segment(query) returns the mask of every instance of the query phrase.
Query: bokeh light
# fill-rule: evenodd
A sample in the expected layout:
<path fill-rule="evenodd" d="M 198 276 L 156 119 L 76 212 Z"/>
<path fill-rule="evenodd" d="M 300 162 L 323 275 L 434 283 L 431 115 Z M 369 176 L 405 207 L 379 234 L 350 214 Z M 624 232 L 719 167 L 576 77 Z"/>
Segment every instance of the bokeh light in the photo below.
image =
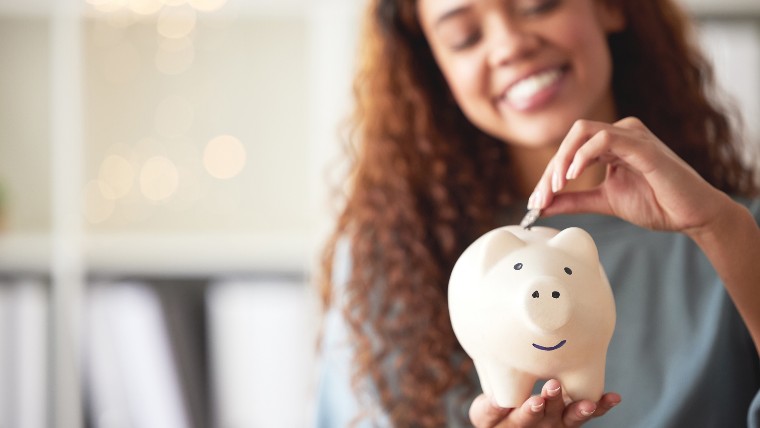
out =
<path fill-rule="evenodd" d="M 227 0 L 188 0 L 188 3 L 195 9 L 202 12 L 213 12 L 218 10 L 222 8 L 226 4 Z"/>
<path fill-rule="evenodd" d="M 179 183 L 177 190 L 172 197 L 171 202 L 166 208 L 179 212 L 189 210 L 206 197 L 214 181 L 205 171 L 202 164 L 202 154 L 203 146 L 199 146 L 193 137 L 188 135 L 172 140 L 170 150 L 172 160 L 178 169 Z"/>
<path fill-rule="evenodd" d="M 227 2 L 227 0 L 85 0 L 91 7 L 98 12 L 111 15 L 118 14 L 123 11 L 131 11 L 134 15 L 147 16 L 159 14 L 163 15 L 167 12 L 165 19 L 172 21 L 178 16 L 171 9 L 179 10 L 182 9 L 188 9 L 181 13 L 183 23 L 179 24 L 177 22 L 170 24 L 165 23 L 158 26 L 167 25 L 164 30 L 174 31 L 185 27 L 189 23 L 184 18 L 188 16 L 190 12 L 196 12 L 211 13 L 219 11 Z M 191 20 L 195 20 L 194 14 Z"/>
<path fill-rule="evenodd" d="M 186 165 L 178 165 L 179 183 L 178 189 L 172 200 L 171 208 L 179 212 L 185 211 L 194 207 L 202 201 L 208 196 L 211 186 L 210 180 L 206 174 L 202 174 L 202 170 Z"/>
<path fill-rule="evenodd" d="M 236 138 L 230 135 L 220 135 L 211 140 L 206 146 L 203 155 L 203 163 L 205 168 L 210 175 L 219 179 L 228 179 L 236 176 L 242 171 L 246 164 L 246 150 L 242 143 Z"/>
<path fill-rule="evenodd" d="M 141 193 L 148 199 L 152 201 L 162 201 L 167 199 L 175 193 L 178 187 L 179 181 L 179 176 L 177 168 L 171 160 L 162 156 L 154 156 L 147 160 L 142 167 L 139 179 Z"/>
<path fill-rule="evenodd" d="M 151 15 L 157 13 L 163 6 L 162 0 L 129 0 L 128 6 L 131 11 L 137 14 L 142 15 Z"/>
<path fill-rule="evenodd" d="M 158 33 L 162 36 L 167 38 L 176 39 L 185 37 L 192 32 L 196 24 L 196 11 L 190 7 L 184 6 L 179 6 L 175 7 L 164 7 L 158 17 L 157 26 Z"/>
<path fill-rule="evenodd" d="M 102 161 L 99 172 L 98 182 L 109 188 L 102 194 L 107 198 L 111 197 L 117 199 L 124 197 L 132 189 L 135 177 L 134 169 L 132 165 L 128 160 L 121 156 L 114 155 L 110 155 Z"/>

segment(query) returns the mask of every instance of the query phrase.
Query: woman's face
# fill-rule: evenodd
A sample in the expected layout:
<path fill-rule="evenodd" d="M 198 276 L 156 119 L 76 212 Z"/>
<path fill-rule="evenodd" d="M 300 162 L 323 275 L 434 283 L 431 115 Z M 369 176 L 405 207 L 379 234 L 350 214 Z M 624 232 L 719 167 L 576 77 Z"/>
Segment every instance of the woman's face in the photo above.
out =
<path fill-rule="evenodd" d="M 486 132 L 512 144 L 537 148 L 557 145 L 576 119 L 612 121 L 616 118 L 611 89 L 611 60 L 606 38 L 607 33 L 621 30 L 625 24 L 621 14 L 602 5 L 600 0 L 418 0 L 419 20 L 437 61 L 459 105 L 469 120 Z"/>

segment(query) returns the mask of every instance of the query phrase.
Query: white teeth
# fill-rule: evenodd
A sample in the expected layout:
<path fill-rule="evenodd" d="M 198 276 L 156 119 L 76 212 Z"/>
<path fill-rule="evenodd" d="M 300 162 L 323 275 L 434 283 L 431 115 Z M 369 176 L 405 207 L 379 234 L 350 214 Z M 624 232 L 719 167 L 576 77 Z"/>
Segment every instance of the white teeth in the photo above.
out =
<path fill-rule="evenodd" d="M 535 74 L 521 80 L 512 86 L 506 94 L 506 99 L 515 100 L 527 99 L 543 89 L 557 81 L 561 77 L 562 73 L 559 69 L 553 69 L 551 70 Z"/>

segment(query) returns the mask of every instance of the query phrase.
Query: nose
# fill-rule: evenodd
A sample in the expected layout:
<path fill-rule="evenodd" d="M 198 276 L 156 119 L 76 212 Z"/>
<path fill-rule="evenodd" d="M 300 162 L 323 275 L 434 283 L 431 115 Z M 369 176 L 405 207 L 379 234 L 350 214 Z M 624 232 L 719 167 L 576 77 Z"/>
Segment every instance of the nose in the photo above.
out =
<path fill-rule="evenodd" d="M 488 22 L 489 32 L 491 36 L 491 42 L 488 57 L 489 64 L 493 67 L 510 63 L 526 56 L 536 47 L 538 42 L 536 36 L 532 34 L 529 30 L 517 20 L 511 20 L 507 17 L 503 16 L 495 16 Z"/>
<path fill-rule="evenodd" d="M 524 302 L 525 314 L 529 325 L 539 332 L 544 333 L 549 333 L 554 331 L 567 324 L 570 318 L 572 307 L 570 294 L 564 285 L 550 278 L 532 281 L 524 291 Z"/>

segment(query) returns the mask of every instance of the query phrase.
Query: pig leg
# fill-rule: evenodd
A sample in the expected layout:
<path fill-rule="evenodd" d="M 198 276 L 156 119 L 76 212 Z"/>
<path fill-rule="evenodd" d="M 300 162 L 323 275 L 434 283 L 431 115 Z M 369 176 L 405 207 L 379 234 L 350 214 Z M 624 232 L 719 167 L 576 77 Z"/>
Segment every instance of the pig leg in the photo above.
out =
<path fill-rule="evenodd" d="M 481 363 L 477 360 L 473 359 L 473 363 L 474 363 L 483 392 L 486 396 L 493 397 L 493 392 L 491 387 L 488 381 L 488 377 L 486 369 L 485 364 Z"/>
<path fill-rule="evenodd" d="M 507 408 L 515 408 L 521 406 L 527 398 L 529 398 L 537 378 L 527 373 L 497 364 L 490 364 L 482 362 L 476 363 L 476 369 L 478 373 L 484 393 L 497 403 L 500 407 Z"/>
<path fill-rule="evenodd" d="M 605 366 L 604 362 L 595 362 L 595 363 L 571 372 L 565 373 L 558 377 L 567 395 L 571 401 L 576 401 L 586 399 L 597 402 L 602 396 L 604 391 L 604 370 Z"/>

